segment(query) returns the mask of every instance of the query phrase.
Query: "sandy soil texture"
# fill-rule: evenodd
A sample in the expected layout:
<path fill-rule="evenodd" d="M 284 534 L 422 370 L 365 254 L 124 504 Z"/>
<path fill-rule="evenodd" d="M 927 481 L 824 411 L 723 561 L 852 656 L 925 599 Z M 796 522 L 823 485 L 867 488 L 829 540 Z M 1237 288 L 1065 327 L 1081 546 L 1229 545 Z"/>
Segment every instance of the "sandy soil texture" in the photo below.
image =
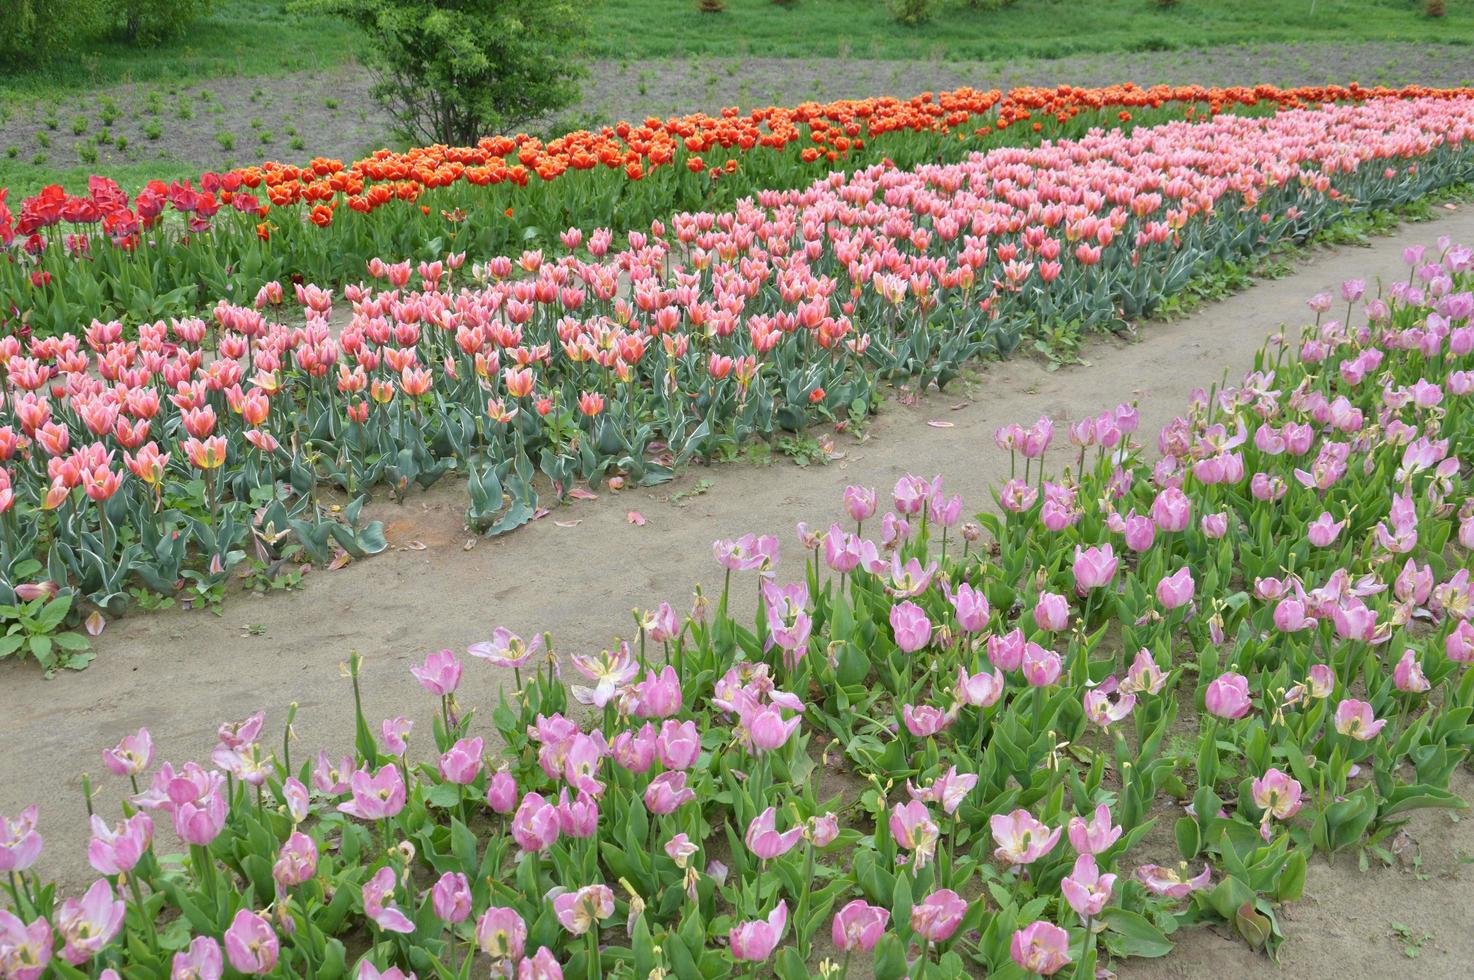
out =
<path fill-rule="evenodd" d="M 970 389 L 930 395 L 909 406 L 893 398 L 861 442 L 841 436 L 836 447 L 845 456 L 825 466 L 696 467 L 665 488 L 626 491 L 562 509 L 504 538 L 480 542 L 463 531 L 464 490 L 448 481 L 402 506 L 376 505 L 388 528 L 391 551 L 340 571 L 311 573 L 301 591 L 261 598 L 232 596 L 219 616 L 199 611 L 133 615 L 108 626 L 89 670 L 45 681 L 29 664 L 0 663 L 0 814 L 39 802 L 47 848 L 39 869 L 73 887 L 92 878 L 82 861 L 86 838 L 79 773 L 90 770 L 102 787 L 99 804 L 111 813 L 124 786 L 103 772 L 98 753 L 127 731 L 149 725 L 158 745 L 157 761 L 206 757 L 218 723 L 264 708 L 278 733 L 289 701 L 299 703 L 294 760 L 322 746 L 343 750 L 351 743 L 352 698 L 338 666 L 355 648 L 366 657 L 365 708 L 371 719 L 405 713 L 427 724 L 435 707 L 406 670 L 433 648 L 463 648 L 503 624 L 523 634 L 550 629 L 560 651 L 597 650 L 617 634 L 632 635 L 631 611 L 666 600 L 684 608 L 694 582 L 719 591 L 722 577 L 709 552 L 712 539 L 754 530 L 779 533 L 791 557 L 795 521 L 828 524 L 839 512 L 840 492 L 851 482 L 888 488 L 905 472 L 937 473 L 974 508 L 986 506 L 985 489 L 1007 476 L 1007 459 L 991 442 L 997 424 L 1048 414 L 1063 422 L 1133 398 L 1140 402 L 1143 432 L 1152 433 L 1180 410 L 1192 389 L 1243 373 L 1268 334 L 1303 323 L 1307 296 L 1355 276 L 1386 283 L 1405 277 L 1402 247 L 1447 236 L 1474 241 L 1474 208 L 1464 205 L 1363 248 L 1319 252 L 1287 278 L 1265 283 L 1174 323 L 1144 325 L 1136 342 L 1102 339 L 1083 352 L 1091 365 L 1052 372 L 1025 358 L 985 366 Z M 1386 978 L 1400 969 L 1421 977 L 1468 977 L 1474 946 L 1467 910 L 1474 904 L 1474 814 L 1456 822 L 1448 813 L 1422 814 L 1412 824 L 1407 866 L 1359 873 L 1351 856 L 1333 867 L 1314 861 L 1306 900 L 1286 910 L 1282 969 L 1210 929 L 1181 934 L 1181 950 L 1161 962 L 1131 962 L 1121 975 L 1132 978 L 1279 976 L 1290 978 Z M 473 661 L 460 689 L 465 708 L 493 704 L 501 676 Z M 628 521 L 631 510 L 645 515 L 644 527 Z M 1468 796 L 1474 787 L 1466 772 L 1459 787 Z"/>
<path fill-rule="evenodd" d="M 1359 82 L 1367 86 L 1417 84 L 1448 87 L 1474 83 L 1474 47 L 1405 44 L 1271 44 L 1200 51 L 1139 52 L 1002 63 L 868 60 L 861 51 L 846 59 L 704 58 L 593 62 L 578 105 L 535 129 L 561 133 L 570 128 L 699 111 L 886 95 L 909 97 L 926 90 L 1068 84 L 1098 86 L 1127 82 L 1217 85 L 1274 84 L 1283 86 Z M 271 159 L 303 163 L 316 156 L 350 159 L 393 141 L 393 124 L 371 97 L 372 78 L 366 69 L 352 67 L 273 78 L 222 79 L 194 85 L 126 85 L 70 96 L 64 105 L 32 99 L 0 107 L 0 150 L 20 163 L 33 162 L 36 173 L 88 164 L 102 173 L 126 164 L 198 171 L 247 165 Z M 84 146 L 97 150 L 97 163 L 83 158 Z M 112 142 L 96 142 L 105 130 Z"/>

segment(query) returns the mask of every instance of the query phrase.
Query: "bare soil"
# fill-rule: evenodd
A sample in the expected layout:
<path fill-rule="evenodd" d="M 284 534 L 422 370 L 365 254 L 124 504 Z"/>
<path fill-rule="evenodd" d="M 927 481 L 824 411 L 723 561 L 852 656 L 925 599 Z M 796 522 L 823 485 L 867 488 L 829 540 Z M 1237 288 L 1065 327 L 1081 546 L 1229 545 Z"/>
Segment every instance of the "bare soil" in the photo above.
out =
<path fill-rule="evenodd" d="M 752 530 L 780 533 L 790 565 L 797 561 L 792 529 L 796 521 L 827 525 L 838 514 L 841 489 L 853 482 L 887 489 L 906 471 L 940 475 L 973 506 L 985 506 L 985 489 L 1006 477 L 1007 459 L 991 443 L 996 425 L 1048 415 L 1064 422 L 1127 399 L 1140 402 L 1143 432 L 1153 432 L 1180 411 L 1192 389 L 1243 373 L 1267 336 L 1304 322 L 1304 299 L 1354 276 L 1388 284 L 1406 276 L 1402 248 L 1446 236 L 1474 242 L 1474 206 L 1440 209 L 1434 222 L 1408 226 L 1370 247 L 1318 251 L 1287 278 L 1262 284 L 1175 322 L 1145 324 L 1134 342 L 1105 337 L 1086 346 L 1088 365 L 1051 372 L 1040 362 L 1023 359 L 983 366 L 969 387 L 889 402 L 861 441 L 844 434 L 835 443 L 843 457 L 826 465 L 694 467 L 667 487 L 624 491 L 561 509 L 504 538 L 479 541 L 463 530 L 464 489 L 447 481 L 402 505 L 375 505 L 387 525 L 391 551 L 335 572 L 314 572 L 299 591 L 262 598 L 231 597 L 220 614 L 177 610 L 131 616 L 110 625 L 97 642 L 98 658 L 87 671 L 44 680 L 30 664 L 0 663 L 0 814 L 38 802 L 47 846 L 39 869 L 74 891 L 93 877 L 83 862 L 87 834 L 79 773 L 89 770 L 100 785 L 98 808 L 110 814 L 126 786 L 103 771 L 98 752 L 144 724 L 156 737 L 158 762 L 205 758 L 218 724 L 263 708 L 279 732 L 288 702 L 298 702 L 294 763 L 323 746 L 345 751 L 352 740 L 352 697 L 339 666 L 353 649 L 366 657 L 365 702 L 370 719 L 405 713 L 427 727 L 436 707 L 407 671 L 432 648 L 463 648 L 502 625 L 524 634 L 549 629 L 561 651 L 593 651 L 632 631 L 630 612 L 665 600 L 684 608 L 696 582 L 712 594 L 722 583 L 710 553 L 711 540 Z M 1127 963 L 1121 976 L 1145 979 L 1194 977 L 1385 978 L 1403 970 L 1422 978 L 1468 977 L 1474 953 L 1468 910 L 1474 906 L 1474 816 L 1455 821 L 1448 813 L 1421 813 L 1408 827 L 1422 862 L 1358 872 L 1354 858 L 1313 862 L 1306 899 L 1282 912 L 1288 941 L 1279 968 L 1212 928 L 1179 933 L 1179 950 L 1162 961 Z M 491 707 L 504 676 L 472 661 L 458 695 L 465 708 Z M 1464 771 L 1455 785 L 1468 797 L 1474 784 Z"/>

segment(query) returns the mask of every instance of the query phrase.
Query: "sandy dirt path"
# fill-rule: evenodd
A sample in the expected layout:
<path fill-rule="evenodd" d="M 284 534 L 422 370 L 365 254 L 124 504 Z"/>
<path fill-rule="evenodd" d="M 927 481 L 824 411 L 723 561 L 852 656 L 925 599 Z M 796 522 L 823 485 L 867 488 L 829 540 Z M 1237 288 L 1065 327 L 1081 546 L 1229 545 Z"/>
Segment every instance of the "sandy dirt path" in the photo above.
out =
<path fill-rule="evenodd" d="M 449 481 L 399 507 L 379 504 L 391 551 L 336 572 L 311 573 L 300 591 L 265 597 L 231 596 L 219 617 L 200 610 L 137 614 L 112 624 L 97 642 L 98 658 L 86 671 L 45 680 L 29 664 L 0 664 L 0 813 L 11 814 L 36 801 L 47 846 L 38 869 L 72 887 L 88 882 L 80 772 L 92 772 L 103 812 L 112 813 L 123 786 L 103 770 L 98 752 L 144 724 L 157 740 L 156 762 L 207 758 L 217 724 L 265 708 L 269 727 L 279 733 L 289 702 L 299 703 L 294 759 L 323 746 L 345 750 L 351 741 L 353 699 L 339 666 L 355 648 L 366 658 L 365 707 L 370 720 L 403 713 L 428 724 L 435 706 L 406 670 L 433 648 L 463 648 L 502 624 L 523 634 L 550 629 L 560 651 L 598 651 L 616 635 L 632 635 L 631 610 L 668 602 L 687 609 L 694 582 L 719 592 L 721 579 L 710 549 L 712 540 L 753 530 L 779 534 L 792 565 L 795 522 L 826 525 L 838 515 L 841 489 L 854 482 L 888 490 L 903 473 L 937 474 L 974 509 L 986 506 L 985 488 L 1007 477 L 1007 458 L 991 442 L 996 425 L 1047 415 L 1069 421 L 1122 401 L 1139 400 L 1143 433 L 1153 433 L 1181 409 L 1193 388 L 1243 374 L 1266 336 L 1304 322 L 1306 297 L 1353 277 L 1388 283 L 1405 277 L 1403 246 L 1448 237 L 1474 242 L 1474 207 L 1462 205 L 1361 248 L 1321 251 L 1286 278 L 1264 283 L 1176 322 L 1145 325 L 1137 341 L 1096 340 L 1083 353 L 1091 365 L 1052 372 L 1027 358 L 987 365 L 969 392 L 953 390 L 904 406 L 893 399 L 870 427 L 869 440 L 838 439 L 844 458 L 825 466 L 695 467 L 670 486 L 613 493 L 563 509 L 511 535 L 466 547 L 464 487 Z M 1130 964 L 1122 976 L 1152 978 L 1213 976 L 1382 977 L 1412 966 L 1420 977 L 1467 977 L 1474 949 L 1466 911 L 1474 905 L 1474 814 L 1459 822 L 1439 814 L 1421 816 L 1410 828 L 1424 850 L 1420 869 L 1357 872 L 1353 856 L 1331 868 L 1314 861 L 1307 897 L 1283 915 L 1288 935 L 1279 972 L 1241 944 L 1202 928 L 1181 936 L 1182 949 L 1161 962 Z M 500 677 L 490 666 L 471 662 L 460 690 L 463 707 L 493 705 Z M 710 480 L 708 491 L 672 503 L 670 496 Z M 647 517 L 643 527 L 626 520 L 633 509 Z M 1409 928 L 1411 939 L 1394 936 L 1398 923 Z M 1464 778 L 1462 790 L 1474 797 L 1474 781 Z"/>

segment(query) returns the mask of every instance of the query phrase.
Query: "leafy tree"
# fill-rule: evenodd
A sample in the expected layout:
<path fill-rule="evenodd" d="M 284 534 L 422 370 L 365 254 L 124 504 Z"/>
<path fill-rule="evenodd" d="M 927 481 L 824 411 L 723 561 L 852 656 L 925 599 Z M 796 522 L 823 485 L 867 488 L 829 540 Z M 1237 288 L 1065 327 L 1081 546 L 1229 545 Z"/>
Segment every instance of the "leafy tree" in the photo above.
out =
<path fill-rule="evenodd" d="M 486 134 L 509 131 L 574 103 L 583 67 L 572 57 L 587 28 L 585 0 L 309 0 L 303 5 L 340 14 L 365 30 L 374 56 L 375 95 L 382 99 L 406 136 L 418 140 L 467 146 Z"/>
<path fill-rule="evenodd" d="M 108 0 L 108 4 L 129 42 L 147 45 L 182 34 L 191 22 L 214 6 L 216 0 Z"/>
<path fill-rule="evenodd" d="M 34 66 L 38 58 L 70 46 L 91 26 L 95 8 L 92 0 L 0 0 L 0 74 L 9 69 L 21 70 Z"/>

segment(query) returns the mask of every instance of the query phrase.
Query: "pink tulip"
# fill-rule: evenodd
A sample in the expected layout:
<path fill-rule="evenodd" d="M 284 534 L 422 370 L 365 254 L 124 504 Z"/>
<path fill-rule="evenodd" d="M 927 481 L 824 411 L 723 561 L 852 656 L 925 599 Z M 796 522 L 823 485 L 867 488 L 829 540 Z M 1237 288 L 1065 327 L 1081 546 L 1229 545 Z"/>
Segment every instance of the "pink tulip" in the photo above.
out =
<path fill-rule="evenodd" d="M 1041 629 L 1053 632 L 1067 629 L 1069 621 L 1069 604 L 1064 596 L 1046 591 L 1040 593 L 1033 611 L 1033 615 L 1036 625 Z"/>
<path fill-rule="evenodd" d="M 1474 663 L 1474 623 L 1467 619 L 1463 619 L 1458 622 L 1447 636 L 1445 642 L 1445 652 L 1449 660 L 1458 663 Z M 2 863 L 4 857 L 0 857 Z"/>
<path fill-rule="evenodd" d="M 1244 717 L 1251 708 L 1247 678 L 1234 672 L 1226 672 L 1210 683 L 1205 694 L 1205 701 L 1208 712 L 1220 718 L 1234 720 Z"/>
<path fill-rule="evenodd" d="M 1076 859 L 1072 873 L 1061 880 L 1061 892 L 1073 910 L 1083 919 L 1089 920 L 1098 917 L 1110 900 L 1117 875 L 1111 874 L 1100 875 L 1093 855 L 1082 854 Z"/>
<path fill-rule="evenodd" d="M 1423 693 L 1430 689 L 1430 684 L 1423 672 L 1416 651 L 1407 648 L 1394 668 L 1394 682 L 1397 690 L 1406 693 Z"/>
<path fill-rule="evenodd" d="M 902 716 L 905 727 L 916 738 L 929 738 L 950 726 L 953 718 L 935 706 L 906 704 L 902 706 Z"/>
<path fill-rule="evenodd" d="M 1034 688 L 1051 686 L 1059 680 L 1062 672 L 1062 660 L 1058 654 L 1053 651 L 1046 650 L 1033 643 L 1026 644 L 1021 670 L 1027 683 Z"/>
<path fill-rule="evenodd" d="M 898 481 L 893 492 L 893 502 L 896 512 L 910 516 L 920 513 L 932 494 L 933 488 L 931 484 L 921 478 L 908 473 Z M 940 477 L 936 484 L 940 487 Z"/>
<path fill-rule="evenodd" d="M 877 498 L 874 490 L 856 486 L 849 486 L 844 490 L 843 499 L 845 508 L 851 519 L 858 523 L 862 523 L 874 515 L 877 507 Z"/>
<path fill-rule="evenodd" d="M 939 776 L 929 785 L 918 789 L 907 780 L 906 786 L 908 794 L 916 801 L 939 803 L 946 814 L 954 815 L 966 797 L 977 784 L 978 776 L 974 773 L 959 773 L 955 766 L 950 766 L 947 771 Z"/>
<path fill-rule="evenodd" d="M 1079 854 L 1098 855 L 1111 847 L 1123 835 L 1123 828 L 1113 824 L 1110 809 L 1106 804 L 1098 804 L 1089 823 L 1079 816 L 1072 817 L 1068 824 L 1068 838 L 1072 846 Z"/>
<path fill-rule="evenodd" d="M 847 953 L 859 952 L 871 953 L 883 935 L 891 913 L 880 907 L 871 905 L 860 899 L 854 899 L 835 914 L 832 925 L 831 938 L 835 948 Z"/>
<path fill-rule="evenodd" d="M 564 974 L 561 967 L 551 950 L 545 946 L 541 946 L 533 956 L 520 960 L 517 970 L 517 980 L 564 980 Z"/>
<path fill-rule="evenodd" d="M 1156 525 L 1150 517 L 1131 514 L 1125 518 L 1123 531 L 1126 545 L 1130 550 L 1139 553 L 1149 550 L 1155 541 Z"/>
<path fill-rule="evenodd" d="M 1312 545 L 1319 548 L 1327 547 L 1335 541 L 1341 530 L 1345 527 L 1346 521 L 1335 522 L 1329 513 L 1323 513 L 1307 527 L 1307 537 Z"/>
<path fill-rule="evenodd" d="M 983 672 L 973 675 L 968 675 L 965 669 L 959 666 L 955 695 L 959 702 L 975 707 L 989 707 L 997 702 L 1003 692 L 1006 683 L 1004 677 L 996 668 L 990 673 Z"/>
<path fill-rule="evenodd" d="M 966 914 L 968 903 L 951 889 L 941 889 L 931 893 L 923 900 L 913 905 L 911 915 L 911 926 L 914 932 L 925 941 L 933 943 L 946 942 L 956 931 Z"/>
<path fill-rule="evenodd" d="M 267 919 L 246 908 L 238 911 L 224 935 L 224 943 L 226 956 L 232 968 L 241 974 L 258 975 L 270 973 L 276 965 L 280 950 L 278 938 Z"/>
<path fill-rule="evenodd" d="M 42 837 L 35 829 L 39 809 L 33 805 L 23 811 L 18 818 L 12 819 L 0 816 L 0 872 L 18 872 L 28 870 L 40 854 L 43 846 Z"/>
<path fill-rule="evenodd" d="M 441 778 L 452 784 L 467 785 L 474 781 L 480 773 L 482 765 L 483 738 L 479 737 L 459 739 L 439 760 L 438 769 Z"/>
<path fill-rule="evenodd" d="M 1367 741 L 1375 737 L 1387 723 L 1385 719 L 1378 720 L 1374 718 L 1372 706 L 1367 702 L 1351 699 L 1345 699 L 1338 704 L 1334 717 L 1335 727 L 1339 733 L 1361 741 Z"/>
<path fill-rule="evenodd" d="M 1301 809 L 1302 787 L 1298 781 L 1277 768 L 1269 768 L 1262 777 L 1254 779 L 1251 786 L 1251 796 L 1256 806 L 1270 816 L 1280 820 L 1287 820 Z"/>
<path fill-rule="evenodd" d="M 943 579 L 944 594 L 953 607 L 956 615 L 959 627 L 967 632 L 978 633 L 986 629 L 990 616 L 990 608 L 986 597 L 980 590 L 976 590 L 966 583 L 960 584 L 954 593 L 949 584 Z"/>
<path fill-rule="evenodd" d="M 1083 695 L 1082 704 L 1087 719 L 1104 731 L 1108 731 L 1110 726 L 1128 717 L 1135 705 L 1136 699 L 1135 694 L 1108 690 L 1106 685 L 1090 689 Z M 1109 683 L 1114 686 L 1114 677 Z"/>
<path fill-rule="evenodd" d="M 393 902 L 397 883 L 394 869 L 388 866 L 379 869 L 361 888 L 365 916 L 380 929 L 389 932 L 407 934 L 415 932 L 415 926 L 409 919 Z"/>
<path fill-rule="evenodd" d="M 1055 974 L 1072 962 L 1069 950 L 1069 935 L 1065 930 L 1051 923 L 1040 920 L 1014 932 L 1010 944 L 1010 956 L 1020 968 L 1035 974 L 1046 976 Z"/>
<path fill-rule="evenodd" d="M 612 891 L 606 884 L 596 884 L 583 887 L 573 892 L 564 892 L 555 898 L 553 904 L 556 917 L 565 930 L 575 936 L 583 935 L 614 914 L 615 903 Z"/>
<path fill-rule="evenodd" d="M 691 857 L 699 851 L 699 847 L 689 840 L 688 834 L 680 833 L 672 837 L 665 845 L 665 852 L 680 869 L 685 869 L 688 865 Z"/>
<path fill-rule="evenodd" d="M 150 764 L 153 756 L 153 744 L 148 728 L 140 728 L 135 735 L 124 736 L 114 748 L 103 751 L 103 761 L 109 771 L 119 776 L 134 777 L 144 772 Z"/>
<path fill-rule="evenodd" d="M 840 833 L 837 815 L 831 812 L 814 816 L 805 823 L 804 836 L 813 843 L 814 847 L 823 848 L 827 847 L 837 839 Z"/>
<path fill-rule="evenodd" d="M 925 612 L 921 607 L 909 601 L 899 602 L 891 608 L 889 615 L 895 641 L 899 649 L 905 653 L 913 653 L 923 648 L 930 642 L 932 634 L 932 625 Z"/>
<path fill-rule="evenodd" d="M 756 709 L 741 721 L 747 732 L 752 750 L 760 752 L 773 751 L 783 746 L 798 727 L 800 721 L 796 716 L 784 722 L 777 707 L 772 704 Z"/>
<path fill-rule="evenodd" d="M 990 636 L 987 641 L 988 659 L 999 671 L 1012 671 L 1020 668 L 1024 658 L 1026 643 L 1021 629 L 1016 628 L 1003 636 Z"/>
<path fill-rule="evenodd" d="M 273 878 L 284 888 L 296 887 L 313 878 L 317 869 L 319 855 L 317 846 L 313 839 L 299 831 L 295 831 L 281 847 L 277 860 L 273 866 Z"/>
<path fill-rule="evenodd" d="M 220 980 L 224 971 L 224 962 L 220 945 L 212 937 L 196 936 L 186 950 L 175 953 L 171 962 L 170 980 Z"/>
<path fill-rule="evenodd" d="M 749 850 L 761 860 L 770 860 L 786 853 L 797 844 L 803 832 L 803 826 L 797 826 L 781 834 L 776 831 L 776 809 L 770 806 L 751 821 L 744 836 L 744 840 Z"/>
<path fill-rule="evenodd" d="M 1275 625 L 1281 632 L 1290 633 L 1297 632 L 1314 627 L 1317 623 L 1315 619 L 1308 616 L 1305 603 L 1297 598 L 1287 597 L 1280 600 L 1276 606 L 1272 617 Z"/>
<path fill-rule="evenodd" d="M 57 929 L 65 943 L 60 955 L 65 961 L 75 966 L 90 960 L 106 946 L 122 927 L 125 914 L 125 903 L 115 898 L 111 886 L 106 879 L 99 879 L 90 887 L 81 900 L 69 898 L 62 902 L 56 915 Z"/>
<path fill-rule="evenodd" d="M 611 753 L 616 763 L 631 773 L 641 774 L 647 771 L 654 762 L 657 749 L 657 734 L 652 725 L 647 722 L 639 730 L 621 732 L 615 738 L 611 746 Z"/>
<path fill-rule="evenodd" d="M 476 923 L 475 936 L 479 949 L 494 961 L 510 961 L 520 959 L 524 951 L 528 933 L 525 921 L 514 909 L 506 907 L 490 907 L 482 914 Z"/>
<path fill-rule="evenodd" d="M 1120 689 L 1123 693 L 1136 694 L 1157 694 L 1165 685 L 1167 679 L 1156 663 L 1151 651 L 1143 647 L 1136 655 L 1124 681 L 1120 684 Z"/>
<path fill-rule="evenodd" d="M 447 872 L 442 874 L 431 889 L 432 907 L 437 917 L 447 924 L 455 924 L 464 921 L 469 917 L 472 907 L 472 898 L 469 883 L 465 875 L 458 872 Z"/>
<path fill-rule="evenodd" d="M 514 810 L 518 801 L 518 788 L 514 777 L 505 770 L 498 770 L 489 778 L 486 796 L 487 805 L 497 814 L 506 815 Z"/>
<path fill-rule="evenodd" d="M 646 789 L 644 796 L 645 805 L 650 812 L 657 815 L 668 815 L 687 802 L 695 799 L 695 792 L 688 788 L 686 772 L 681 771 L 664 772 L 654 778 Z"/>
<path fill-rule="evenodd" d="M 576 839 L 587 839 L 597 836 L 599 813 L 597 802 L 586 793 L 579 792 L 576 799 L 570 800 L 567 788 L 562 788 L 559 794 L 559 802 L 556 808 L 559 820 L 561 835 Z"/>
<path fill-rule="evenodd" d="M 682 705 L 682 693 L 679 680 L 673 667 L 667 664 L 658 676 L 652 671 L 647 671 L 646 679 L 634 686 L 637 699 L 636 715 L 645 718 L 667 718 L 678 713 Z"/>
<path fill-rule="evenodd" d="M 1088 591 L 1108 585 L 1117 571 L 1118 561 L 1110 544 L 1106 544 L 1099 547 L 1094 546 L 1084 549 L 1076 545 L 1073 569 L 1077 593 L 1083 595 Z"/>
<path fill-rule="evenodd" d="M 519 668 L 527 664 L 541 648 L 543 640 L 541 636 L 535 636 L 530 643 L 503 627 L 498 627 L 494 632 L 491 640 L 472 644 L 467 651 L 469 655 L 490 661 L 492 664 L 506 668 Z"/>
<path fill-rule="evenodd" d="M 1134 875 L 1149 891 L 1156 895 L 1177 899 L 1181 899 L 1190 893 L 1206 888 L 1211 880 L 1211 867 L 1205 867 L 1202 873 L 1195 877 L 1189 878 L 1185 877 L 1187 871 L 1185 863 L 1180 870 L 1166 869 L 1154 864 L 1147 864 L 1137 868 Z"/>
<path fill-rule="evenodd" d="M 413 728 L 413 721 L 403 716 L 397 716 L 393 718 L 384 720 L 381 724 L 380 729 L 385 751 L 391 756 L 404 757 L 408 747 L 407 740 Z"/>
<path fill-rule="evenodd" d="M 1226 512 L 1217 513 L 1204 515 L 1200 520 L 1200 527 L 1205 537 L 1214 540 L 1221 539 L 1226 535 L 1228 527 L 1228 516 Z"/>
<path fill-rule="evenodd" d="M 889 828 L 893 838 L 902 847 L 914 853 L 914 869 L 919 870 L 927 865 L 934 854 L 940 835 L 940 830 L 932 819 L 925 803 L 915 800 L 905 803 L 896 803 L 890 811 Z"/>
<path fill-rule="evenodd" d="M 655 740 L 656 752 L 661 763 L 668 770 L 689 770 L 695 763 L 701 751 L 700 734 L 694 721 L 676 722 L 668 718 L 662 725 L 659 734 Z"/>
<path fill-rule="evenodd" d="M 359 961 L 355 980 L 415 980 L 415 975 L 411 973 L 407 975 L 398 967 L 392 967 L 382 971 L 366 959 Z"/>
<path fill-rule="evenodd" d="M 1169 487 L 1158 494 L 1151 507 L 1151 515 L 1159 530 L 1166 532 L 1179 532 L 1185 530 L 1191 518 L 1191 504 L 1189 498 L 1177 487 Z"/>
<path fill-rule="evenodd" d="M 555 807 L 537 793 L 529 792 L 523 798 L 513 816 L 511 830 L 514 840 L 522 850 L 529 852 L 544 852 L 555 843 L 561 831 L 561 822 Z"/>
<path fill-rule="evenodd" d="M 422 665 L 411 667 L 410 671 L 424 689 L 431 694 L 444 697 L 453 693 L 459 685 L 463 666 L 452 650 L 447 649 L 429 654 Z"/>
<path fill-rule="evenodd" d="M 785 932 L 788 918 L 786 902 L 781 900 L 765 920 L 743 922 L 731 929 L 728 936 L 731 955 L 739 962 L 764 962 L 771 956 Z"/>
<path fill-rule="evenodd" d="M 1031 864 L 1051 852 L 1058 842 L 1063 828 L 1051 829 L 1037 820 L 1026 810 L 1019 808 L 1006 815 L 996 814 L 990 818 L 990 828 L 996 846 L 994 856 L 1008 865 L 1024 865 Z"/>
<path fill-rule="evenodd" d="M 91 817 L 93 836 L 88 847 L 88 862 L 102 875 L 115 875 L 131 871 L 149 847 L 152 841 L 154 828 L 152 819 L 145 813 L 137 813 L 111 829 L 96 814 Z"/>
<path fill-rule="evenodd" d="M 406 805 L 406 789 L 400 770 L 392 764 L 385 764 L 376 774 L 372 774 L 366 769 L 360 769 L 354 772 L 350 780 L 352 799 L 338 805 L 337 810 L 367 821 L 376 821 L 396 816 Z"/>
<path fill-rule="evenodd" d="M 43 917 L 39 916 L 27 924 L 10 910 L 0 909 L 0 971 L 7 971 L 3 974 L 12 980 L 39 980 L 46 973 L 54 952 L 54 939 L 50 923 Z"/>
<path fill-rule="evenodd" d="M 1193 600 L 1195 592 L 1195 583 L 1188 567 L 1184 566 L 1175 573 L 1159 580 L 1156 589 L 1157 600 L 1166 610 L 1171 611 L 1186 605 Z"/>

